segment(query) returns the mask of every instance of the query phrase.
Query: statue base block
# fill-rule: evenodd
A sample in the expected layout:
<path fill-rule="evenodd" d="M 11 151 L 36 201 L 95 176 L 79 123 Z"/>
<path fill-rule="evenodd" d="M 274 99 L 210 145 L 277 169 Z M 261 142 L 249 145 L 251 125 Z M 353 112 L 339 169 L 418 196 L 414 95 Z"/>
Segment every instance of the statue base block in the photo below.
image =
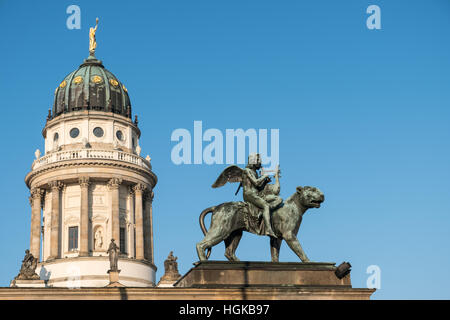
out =
<path fill-rule="evenodd" d="M 119 276 L 120 270 L 114 270 L 116 271 L 110 270 L 108 270 L 109 278 L 110 283 L 106 286 L 109 287 L 123 287 L 125 286 L 120 283 L 119 282 Z"/>
<path fill-rule="evenodd" d="M 35 280 L 12 280 L 10 286 L 11 287 L 31 288 L 45 288 L 46 286 L 45 282 L 46 281 L 37 279 Z"/>
<path fill-rule="evenodd" d="M 160 280 L 156 286 L 159 287 L 174 287 L 174 284 L 178 281 L 174 280 L 176 281 L 166 280 Z"/>
<path fill-rule="evenodd" d="M 336 267 L 335 263 L 321 262 L 296 263 L 286 262 L 275 263 L 269 262 L 236 262 L 214 261 L 195 262 L 195 267 L 190 270 L 179 280 L 173 285 L 176 287 L 193 288 L 244 287 L 331 287 L 351 288 L 350 273 L 340 280 L 335 274 Z"/>

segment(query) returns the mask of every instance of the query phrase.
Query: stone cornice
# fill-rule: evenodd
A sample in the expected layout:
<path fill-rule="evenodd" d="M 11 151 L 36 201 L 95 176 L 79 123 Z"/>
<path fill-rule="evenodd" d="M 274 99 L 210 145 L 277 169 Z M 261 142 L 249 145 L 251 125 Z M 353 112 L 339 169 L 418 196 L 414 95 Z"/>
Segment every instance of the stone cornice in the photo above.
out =
<path fill-rule="evenodd" d="M 36 170 L 29 172 L 25 178 L 25 182 L 30 189 L 32 180 L 37 176 L 56 169 L 60 169 L 74 167 L 101 166 L 104 167 L 117 167 L 132 171 L 145 176 L 153 182 L 154 187 L 157 183 L 157 177 L 151 170 L 147 170 L 139 166 L 133 164 L 116 160 L 96 159 L 87 159 L 83 160 L 76 160 L 52 163 L 42 167 Z"/>
<path fill-rule="evenodd" d="M 25 299 L 32 300 L 66 299 L 77 300 L 111 299 L 118 300 L 124 299 L 124 296 L 131 300 L 190 300 L 194 299 L 201 300 L 270 300 L 274 299 L 287 300 L 319 299 L 360 300 L 369 300 L 371 296 L 377 289 L 357 288 L 299 287 L 281 286 L 279 287 L 263 287 L 255 288 L 249 287 L 227 288 L 220 287 L 216 288 L 189 288 L 159 287 L 143 288 L 135 287 L 113 288 L 80 288 L 75 290 L 67 287 L 39 288 L 0 288 L 0 299 L 5 300 L 21 300 Z"/>

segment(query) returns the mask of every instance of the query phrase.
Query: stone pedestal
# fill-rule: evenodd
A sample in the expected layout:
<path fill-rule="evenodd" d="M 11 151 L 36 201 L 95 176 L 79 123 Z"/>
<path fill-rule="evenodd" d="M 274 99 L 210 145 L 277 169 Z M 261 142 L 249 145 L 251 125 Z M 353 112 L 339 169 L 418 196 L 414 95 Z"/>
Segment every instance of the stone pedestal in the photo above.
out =
<path fill-rule="evenodd" d="M 166 272 L 161 278 L 157 285 L 157 287 L 173 287 L 176 282 L 181 278 L 181 275 L 177 273 L 170 273 Z"/>
<path fill-rule="evenodd" d="M 11 287 L 30 288 L 45 288 L 46 286 L 45 281 L 43 280 L 36 279 L 34 280 L 12 280 L 10 286 Z"/>
<path fill-rule="evenodd" d="M 217 288 L 222 287 L 226 288 L 261 287 L 299 287 L 310 287 L 351 289 L 350 273 L 341 279 L 335 275 L 336 267 L 334 263 L 322 262 L 297 263 L 283 262 L 279 263 L 263 262 L 237 262 L 207 261 L 195 263 L 195 267 L 190 270 L 179 280 L 175 283 L 174 287 L 187 288 Z"/>
<path fill-rule="evenodd" d="M 120 270 L 115 271 L 111 270 L 108 270 L 109 278 L 110 283 L 106 286 L 109 287 L 123 287 L 125 286 L 120 283 L 119 282 L 119 276 Z"/>
<path fill-rule="evenodd" d="M 160 279 L 160 280 L 156 286 L 159 287 L 163 288 L 167 288 L 174 287 L 174 284 L 178 281 L 176 280 L 170 280 Z"/>

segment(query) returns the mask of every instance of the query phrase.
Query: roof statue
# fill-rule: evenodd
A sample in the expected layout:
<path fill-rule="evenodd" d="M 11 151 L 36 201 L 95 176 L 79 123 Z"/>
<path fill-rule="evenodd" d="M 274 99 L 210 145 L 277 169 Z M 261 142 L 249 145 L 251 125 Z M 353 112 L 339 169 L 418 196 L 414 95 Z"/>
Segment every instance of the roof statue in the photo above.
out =
<path fill-rule="evenodd" d="M 174 281 L 178 280 L 181 276 L 179 273 L 178 268 L 177 257 L 173 256 L 173 251 L 171 251 L 169 255 L 165 261 L 164 262 L 165 273 L 161 279 L 162 280 L 169 280 Z"/>
<path fill-rule="evenodd" d="M 37 275 L 35 271 L 37 267 L 38 259 L 32 255 L 28 249 L 25 252 L 25 256 L 22 262 L 21 268 L 19 274 L 13 279 L 16 280 L 34 280 L 39 279 L 39 275 Z"/>
<path fill-rule="evenodd" d="M 225 256 L 229 261 L 239 261 L 235 254 L 238 245 L 244 230 L 258 235 L 268 235 L 270 239 L 271 255 L 272 262 L 278 262 L 281 243 L 284 239 L 289 246 L 303 263 L 309 261 L 296 236 L 301 223 L 303 214 L 310 208 L 319 208 L 324 199 L 324 195 L 318 188 L 306 186 L 304 187 L 298 186 L 294 194 L 284 201 L 279 195 L 280 191 L 280 171 L 278 166 L 274 173 L 275 183 L 269 184 L 272 180 L 268 174 L 259 175 L 258 171 L 262 168 L 261 158 L 259 154 L 251 154 L 247 166 L 243 169 L 235 165 L 227 167 L 219 176 L 212 186 L 214 188 L 220 187 L 228 183 L 239 182 L 243 189 L 243 202 L 228 202 L 207 208 L 201 212 L 199 219 L 200 225 L 205 237 L 196 247 L 200 261 L 208 260 L 212 247 L 223 241 L 226 247 Z M 206 229 L 204 221 L 205 217 L 208 213 L 212 213 L 210 230 Z"/>
<path fill-rule="evenodd" d="M 118 271 L 118 260 L 119 248 L 116 244 L 114 239 L 111 239 L 111 241 L 108 249 L 107 252 L 109 256 L 110 266 L 110 271 Z"/>
<path fill-rule="evenodd" d="M 97 30 L 98 26 L 98 22 L 99 20 L 100 19 L 96 18 L 96 23 L 95 28 L 90 27 L 89 34 L 89 51 L 91 55 L 94 55 L 97 46 L 95 34 Z"/>

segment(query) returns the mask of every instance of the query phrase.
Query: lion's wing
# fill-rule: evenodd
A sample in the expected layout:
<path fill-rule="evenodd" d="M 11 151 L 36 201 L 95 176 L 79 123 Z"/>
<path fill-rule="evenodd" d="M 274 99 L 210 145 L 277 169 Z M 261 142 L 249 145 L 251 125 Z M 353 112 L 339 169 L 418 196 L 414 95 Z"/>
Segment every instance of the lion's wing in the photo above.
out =
<path fill-rule="evenodd" d="M 212 188 L 216 188 L 220 187 L 224 185 L 228 182 L 232 183 L 237 182 L 242 182 L 242 172 L 243 170 L 239 167 L 235 165 L 230 165 L 232 166 L 227 167 L 219 176 L 215 182 L 212 186 Z"/>

